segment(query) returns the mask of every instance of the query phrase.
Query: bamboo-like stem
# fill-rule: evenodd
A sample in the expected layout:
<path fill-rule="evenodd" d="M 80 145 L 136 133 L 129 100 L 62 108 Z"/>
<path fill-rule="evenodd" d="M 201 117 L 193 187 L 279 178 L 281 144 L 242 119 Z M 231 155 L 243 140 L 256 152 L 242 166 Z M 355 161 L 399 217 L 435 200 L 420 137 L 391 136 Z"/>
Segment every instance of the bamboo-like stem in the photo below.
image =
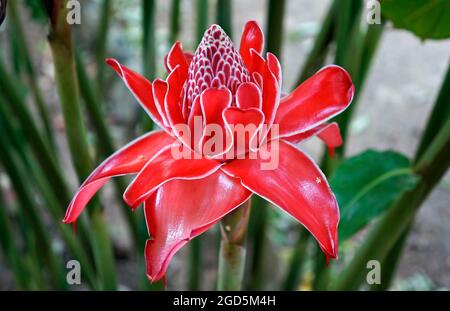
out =
<path fill-rule="evenodd" d="M 208 25 L 209 20 L 208 17 L 209 8 L 208 4 L 208 0 L 196 0 L 196 11 L 197 15 L 196 32 L 196 43 L 199 44 Z"/>
<path fill-rule="evenodd" d="M 232 38 L 233 34 L 232 23 L 232 0 L 217 0 L 216 15 L 216 21 L 218 25 L 220 25 L 230 38 Z"/>
<path fill-rule="evenodd" d="M 39 255 L 39 261 L 41 265 L 48 268 L 50 273 L 52 285 L 58 289 L 67 289 L 67 285 L 62 268 L 63 267 L 57 258 L 51 247 L 51 240 L 46 229 L 45 229 L 40 217 L 35 203 L 32 197 L 29 186 L 26 181 L 23 180 L 21 176 L 26 176 L 19 169 L 14 157 L 8 147 L 9 143 L 2 125 L 0 125 L 0 160 L 3 164 L 3 166 L 9 177 L 16 193 L 27 224 L 32 229 L 38 245 L 37 251 Z"/>
<path fill-rule="evenodd" d="M 51 147 L 54 147 L 54 137 L 46 102 L 43 97 L 42 92 L 38 84 L 34 66 L 32 60 L 25 32 L 21 20 L 17 5 L 18 1 L 11 1 L 8 7 L 9 12 L 8 16 L 14 30 L 14 36 L 21 54 L 23 58 L 29 85 L 34 98 L 34 102 L 42 124 Z"/>
<path fill-rule="evenodd" d="M 156 31 L 155 26 L 156 4 L 156 0 L 142 0 L 142 43 L 143 71 L 144 75 L 147 79 L 152 80 L 155 78 L 157 72 L 156 61 Z M 153 129 L 153 122 L 146 114 L 142 114 L 140 107 L 136 112 L 136 116 L 134 119 L 138 121 L 146 132 Z"/>
<path fill-rule="evenodd" d="M 97 31 L 95 49 L 95 55 L 97 67 L 97 72 L 96 76 L 97 84 L 97 95 L 99 98 L 103 98 L 105 69 L 104 62 L 106 55 L 107 46 L 111 13 L 112 13 L 112 0 L 103 0 L 100 11 L 100 19 Z"/>
<path fill-rule="evenodd" d="M 52 8 L 50 16 L 50 32 L 48 39 L 51 49 L 53 57 L 55 72 L 55 78 L 60 99 L 65 125 L 66 134 L 73 163 L 77 174 L 80 180 L 84 180 L 88 175 L 92 168 L 92 164 L 87 141 L 86 130 L 82 118 L 80 100 L 76 74 L 71 30 L 69 25 L 66 21 L 67 9 L 65 0 L 53 0 L 51 3 Z M 93 233 L 92 240 L 94 247 L 94 253 L 96 264 L 102 283 L 102 289 L 109 290 L 113 290 L 117 288 L 111 242 L 107 234 L 106 226 L 103 213 L 99 205 L 94 205 L 89 210 L 91 217 Z"/>
<path fill-rule="evenodd" d="M 417 149 L 415 159 L 419 159 L 423 154 L 429 145 L 433 140 L 448 118 L 450 118 L 450 61 L 446 73 L 435 104 L 428 120 L 427 125 L 422 136 L 419 144 Z"/>
<path fill-rule="evenodd" d="M 281 52 L 283 37 L 283 27 L 285 7 L 286 0 L 269 0 L 268 7 L 267 28 L 266 32 L 267 34 L 266 45 L 266 50 L 276 55 L 281 60 Z"/>
<path fill-rule="evenodd" d="M 405 230 L 381 263 L 381 284 L 373 284 L 369 287 L 371 291 L 384 291 L 389 289 L 401 255 L 409 233 L 411 229 L 411 225 Z"/>
<path fill-rule="evenodd" d="M 438 95 L 427 123 L 427 125 L 423 133 L 415 155 L 415 161 L 418 161 L 442 127 L 444 122 L 450 118 L 450 63 L 448 68 Z M 385 290 L 389 288 L 392 279 L 405 244 L 407 236 L 412 227 L 412 223 L 411 223 L 390 251 L 383 262 L 382 277 L 382 284 L 372 286 L 371 290 Z"/>
<path fill-rule="evenodd" d="M 415 172 L 421 176 L 421 180 L 413 190 L 406 193 L 399 199 L 375 225 L 368 235 L 366 240 L 349 264 L 338 277 L 332 287 L 335 290 L 350 290 L 357 289 L 360 285 L 366 272 L 366 262 L 373 259 L 382 262 L 397 241 L 412 222 L 417 211 L 422 203 L 450 166 L 450 121 L 450 117 L 440 130 L 427 149 L 420 158 L 415 167 Z"/>
<path fill-rule="evenodd" d="M 250 199 L 238 208 L 223 218 L 221 222 L 221 229 L 222 237 L 220 245 L 218 277 L 218 290 L 240 290 L 242 286 L 244 272 L 246 253 L 245 245 L 250 211 Z"/>
<path fill-rule="evenodd" d="M 0 246 L 8 263 L 15 277 L 16 284 L 19 289 L 26 290 L 30 290 L 29 281 L 28 282 L 29 276 L 26 268 L 22 258 L 19 254 L 12 228 L 6 209 L 7 207 L 6 202 L 4 199 L 3 192 L 0 186 Z"/>
<path fill-rule="evenodd" d="M 188 286 L 189 290 L 195 291 L 200 289 L 201 278 L 202 254 L 202 242 L 201 237 L 194 238 L 189 244 L 190 248 L 189 259 L 189 282 Z"/>
<path fill-rule="evenodd" d="M 337 1 L 335 0 L 330 6 L 326 15 L 321 25 L 321 29 L 316 38 L 313 47 L 308 55 L 308 56 L 296 82 L 295 87 L 299 85 L 308 78 L 318 71 L 325 61 L 325 58 L 327 54 L 328 48 L 333 39 L 334 28 L 336 24 L 336 11 Z"/>
<path fill-rule="evenodd" d="M 71 29 L 66 20 L 67 9 L 65 0 L 52 0 L 53 6 L 52 16 L 50 16 L 51 24 L 50 32 L 48 38 L 52 53 L 55 72 L 55 80 L 61 104 L 65 125 L 65 129 L 72 160 L 77 174 L 80 180 L 84 180 L 89 174 L 92 168 L 91 158 L 87 141 L 87 134 L 85 126 L 83 122 L 75 67 Z"/>
<path fill-rule="evenodd" d="M 143 71 L 146 78 L 151 79 L 155 78 L 156 72 L 156 55 L 155 32 L 155 15 L 156 5 L 154 0 L 142 0 L 142 19 L 143 41 L 142 45 L 143 51 L 142 55 L 143 57 Z"/>
<path fill-rule="evenodd" d="M 264 281 L 266 273 L 264 270 L 264 255 L 267 243 L 266 238 L 266 232 L 268 220 L 268 205 L 266 201 L 260 197 L 254 196 L 252 200 L 252 211 L 249 222 L 249 234 L 251 242 L 251 246 L 250 279 L 248 287 L 251 290 L 259 290 L 263 289 Z"/>
<path fill-rule="evenodd" d="M 2 123 L 3 129 L 9 140 L 9 147 L 13 147 L 16 151 L 20 160 L 28 174 L 29 178 L 32 180 L 32 184 L 36 186 L 45 202 L 45 207 L 47 208 L 56 224 L 59 231 L 69 250 L 80 262 L 83 267 L 83 273 L 86 277 L 88 283 L 91 288 L 95 289 L 94 270 L 88 254 L 80 245 L 80 243 L 76 243 L 74 234 L 68 226 L 61 223 L 63 215 L 58 199 L 49 182 L 46 178 L 36 160 L 27 150 L 25 146 L 25 142 L 18 132 L 11 123 L 12 118 L 10 118 L 4 108 L 2 99 L 0 96 L 0 120 Z M 79 230 L 79 239 L 81 238 L 86 246 L 89 242 L 84 234 L 86 232 Z"/>
<path fill-rule="evenodd" d="M 66 183 L 62 175 L 56 160 L 53 155 L 49 146 L 49 145 L 40 133 L 24 101 L 20 95 L 20 91 L 15 87 L 18 85 L 14 76 L 7 72 L 2 61 L 0 59 L 0 76 L 2 80 L 0 84 L 0 92 L 8 101 L 8 108 L 15 113 L 14 114 L 20 122 L 23 130 L 32 148 L 43 168 L 48 178 L 54 186 L 55 190 L 60 196 L 61 200 L 64 205 L 69 201 L 69 194 Z"/>
<path fill-rule="evenodd" d="M 170 21 L 169 43 L 171 46 L 178 38 L 179 33 L 180 29 L 180 24 L 181 4 L 181 0 L 171 0 Z"/>
<path fill-rule="evenodd" d="M 304 261 L 307 253 L 307 249 L 309 238 L 309 233 L 306 229 L 302 227 L 298 233 L 297 241 L 294 252 L 289 263 L 287 273 L 283 285 L 283 289 L 288 291 L 292 290 L 296 290 L 298 288 L 299 280 L 301 280 L 302 276 Z"/>

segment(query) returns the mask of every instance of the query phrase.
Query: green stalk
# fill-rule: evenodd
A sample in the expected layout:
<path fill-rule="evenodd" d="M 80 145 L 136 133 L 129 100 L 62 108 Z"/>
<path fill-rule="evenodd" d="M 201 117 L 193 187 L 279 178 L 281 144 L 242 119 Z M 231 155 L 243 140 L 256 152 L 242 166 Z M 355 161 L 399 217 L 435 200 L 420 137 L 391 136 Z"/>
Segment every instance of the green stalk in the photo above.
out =
<path fill-rule="evenodd" d="M 382 262 L 380 266 L 382 267 L 381 272 L 381 284 L 373 284 L 369 287 L 371 291 L 383 291 L 388 290 L 391 284 L 401 255 L 409 233 L 411 226 L 410 224 L 408 227 L 402 234 L 388 253 L 385 258 Z"/>
<path fill-rule="evenodd" d="M 232 38 L 233 33 L 232 28 L 232 0 L 217 0 L 216 15 L 216 21 L 218 25 L 220 25 L 230 38 Z"/>
<path fill-rule="evenodd" d="M 152 80 L 155 78 L 157 72 L 156 61 L 156 31 L 155 24 L 156 4 L 155 0 L 142 0 L 142 25 L 143 39 L 142 43 L 143 71 L 144 75 L 147 79 Z M 141 109 L 138 107 L 135 119 L 139 121 L 145 131 L 151 131 L 153 128 L 153 122 L 147 115 L 142 113 Z"/>
<path fill-rule="evenodd" d="M 283 36 L 283 26 L 285 6 L 286 0 L 269 0 L 268 6 L 267 29 L 266 31 L 267 35 L 266 45 L 266 50 L 276 55 L 281 60 L 281 52 Z"/>
<path fill-rule="evenodd" d="M 416 152 L 416 160 L 421 157 L 427 148 L 430 143 L 435 137 L 446 121 L 450 116 L 450 62 L 441 87 L 441 88 L 430 116 L 427 123 L 427 126 L 422 136 Z"/>
<path fill-rule="evenodd" d="M 449 65 L 433 109 L 428 120 L 426 128 L 423 133 L 415 155 L 415 162 L 421 157 L 442 127 L 444 122 L 450 118 L 450 105 L 448 104 L 450 101 L 450 65 Z M 411 223 L 386 257 L 382 265 L 383 266 L 382 273 L 383 284 L 371 286 L 371 290 L 385 290 L 389 288 L 392 279 L 405 244 L 408 234 L 412 227 L 412 223 Z"/>
<path fill-rule="evenodd" d="M 65 275 L 62 269 L 62 265 L 57 258 L 51 247 L 51 240 L 39 216 L 39 213 L 32 196 L 28 182 L 24 180 L 21 176 L 27 176 L 19 168 L 11 152 L 8 147 L 10 144 L 6 136 L 3 126 L 0 126 L 0 160 L 10 179 L 20 203 L 21 209 L 24 213 L 26 222 L 31 230 L 33 230 L 33 235 L 36 239 L 36 242 L 39 246 L 38 250 L 40 264 L 48 268 L 50 273 L 52 285 L 58 289 L 67 289 L 67 284 L 65 279 Z"/>
<path fill-rule="evenodd" d="M 3 196 L 3 192 L 0 187 L 0 246 L 9 265 L 15 277 L 15 279 L 18 289 L 26 290 L 30 289 L 28 280 L 29 276 L 21 256 L 15 243 L 15 239 L 6 209 L 7 206 Z"/>
<path fill-rule="evenodd" d="M 348 49 L 350 45 L 351 38 L 350 34 L 352 33 L 354 28 L 359 26 L 358 24 L 362 6 L 362 1 L 358 0 L 346 0 L 339 3 L 337 14 L 336 42 L 335 64 L 342 66 L 344 66 L 348 60 L 350 56 Z"/>
<path fill-rule="evenodd" d="M 55 76 L 55 80 L 61 104 L 65 125 L 65 129 L 69 147 L 76 173 L 80 180 L 84 180 L 92 170 L 91 162 L 91 158 L 87 141 L 87 133 L 83 122 L 74 59 L 72 37 L 71 29 L 66 21 L 67 10 L 65 0 L 52 0 L 53 8 L 50 32 L 48 36 L 48 41 L 50 45 L 53 57 Z"/>
<path fill-rule="evenodd" d="M 156 59 L 155 26 L 155 18 L 156 4 L 154 0 L 142 0 L 142 13 L 143 45 L 142 43 L 143 51 L 143 70 L 145 77 L 151 80 L 156 76 Z"/>
<path fill-rule="evenodd" d="M 333 33 L 336 22 L 336 11 L 337 1 L 333 1 L 329 8 L 324 20 L 321 25 L 321 29 L 315 40 L 314 45 L 312 49 L 309 54 L 295 85 L 295 86 L 299 85 L 308 78 L 318 71 L 324 63 L 328 48 L 330 44 L 333 40 Z"/>
<path fill-rule="evenodd" d="M 307 254 L 307 249 L 309 238 L 309 232 L 302 226 L 298 233 L 297 244 L 296 242 L 294 253 L 289 263 L 289 268 L 287 273 L 285 279 L 283 286 L 283 290 L 289 291 L 297 289 L 299 284 L 299 280 L 301 280 L 303 271 L 304 260 Z"/>
<path fill-rule="evenodd" d="M 100 19 L 97 31 L 95 49 L 95 55 L 97 67 L 97 73 L 96 77 L 97 83 L 97 95 L 100 99 L 103 97 L 104 85 L 104 67 L 105 69 L 104 62 L 106 56 L 110 19 L 112 11 L 112 0 L 103 0 L 100 11 Z"/>
<path fill-rule="evenodd" d="M 37 79 L 29 48 L 17 6 L 18 2 L 16 1 L 10 1 L 8 8 L 8 16 L 14 30 L 14 37 L 16 41 L 18 50 L 19 49 L 24 61 L 29 85 L 34 98 L 34 102 L 46 135 L 47 136 L 52 147 L 54 147 L 54 141 L 53 132 L 47 109 L 47 105 L 42 94 L 42 92 L 37 83 Z"/>
<path fill-rule="evenodd" d="M 36 161 L 27 150 L 24 139 L 21 136 L 11 123 L 12 119 L 8 117 L 7 112 L 4 108 L 4 102 L 0 96 L 0 120 L 4 127 L 3 129 L 9 140 L 9 141 L 18 154 L 20 161 L 25 167 L 24 169 L 27 171 L 33 185 L 36 185 L 42 196 L 45 202 L 45 206 L 52 216 L 69 250 L 80 262 L 83 268 L 83 274 L 87 276 L 87 280 L 89 285 L 94 288 L 95 284 L 94 279 L 94 271 L 88 255 L 78 242 L 76 244 L 74 234 L 68 226 L 61 223 L 61 220 L 64 216 L 57 198 L 49 182 L 45 177 L 40 167 Z M 84 240 L 87 246 L 89 241 Z"/>
<path fill-rule="evenodd" d="M 260 197 L 254 195 L 252 202 L 252 211 L 249 222 L 249 235 L 252 242 L 251 247 L 252 245 L 250 268 L 250 275 L 249 290 L 259 290 L 263 289 L 265 279 L 266 271 L 264 271 L 264 256 L 266 244 L 266 231 L 268 223 L 268 209 L 267 202 Z"/>
<path fill-rule="evenodd" d="M 195 291 L 200 289 L 201 274 L 202 258 L 202 242 L 201 237 L 194 238 L 189 244 L 190 248 L 189 259 L 189 282 L 188 286 L 189 290 Z"/>
<path fill-rule="evenodd" d="M 417 174 L 421 176 L 421 180 L 413 190 L 406 193 L 401 197 L 375 225 L 368 235 L 367 239 L 357 252 L 353 259 L 338 277 L 332 288 L 335 290 L 353 290 L 358 288 L 363 280 L 366 272 L 366 263 L 370 260 L 374 259 L 382 262 L 386 256 L 413 220 L 416 213 L 422 203 L 450 166 L 450 120 L 449 118 L 418 161 L 414 169 Z"/>
<path fill-rule="evenodd" d="M 250 199 L 238 208 L 223 218 L 221 222 L 221 229 L 222 237 L 220 245 L 218 277 L 218 290 L 240 290 L 242 285 L 244 273 L 246 253 L 245 245 L 247 232 L 248 223 L 250 212 Z"/>
<path fill-rule="evenodd" d="M 196 11 L 197 15 L 196 32 L 196 43 L 198 44 L 201 42 L 203 35 L 205 31 L 208 26 L 208 13 L 209 11 L 208 0 L 196 0 Z"/>
<path fill-rule="evenodd" d="M 64 205 L 69 201 L 69 193 L 64 179 L 58 166 L 57 162 L 52 153 L 48 143 L 42 136 L 35 123 L 32 116 L 20 94 L 20 90 L 17 88 L 18 82 L 14 76 L 7 72 L 1 60 L 0 61 L 0 75 L 2 82 L 0 85 L 0 92 L 8 101 L 8 107 L 14 114 L 20 122 L 25 135 L 43 168 L 46 175 L 54 186 L 56 192 L 59 193 L 61 199 Z"/>
<path fill-rule="evenodd" d="M 66 21 L 67 12 L 66 1 L 62 0 L 54 0 L 51 2 L 52 8 L 52 13 L 50 17 L 50 23 L 51 27 L 48 39 L 51 49 L 53 57 L 55 72 L 55 79 L 61 103 L 65 126 L 66 134 L 73 163 L 78 176 L 79 180 L 84 180 L 88 175 L 92 169 L 92 165 L 87 138 L 86 130 L 83 122 L 76 74 L 71 30 L 69 25 Z M 92 239 L 94 246 L 94 253 L 96 264 L 102 283 L 102 288 L 106 290 L 112 290 L 117 288 L 111 242 L 107 234 L 103 212 L 99 205 L 95 205 L 89 209 L 91 216 L 93 234 Z"/>
<path fill-rule="evenodd" d="M 179 33 L 180 29 L 180 22 L 181 4 L 181 0 L 173 0 L 171 1 L 170 22 L 170 26 L 169 43 L 170 45 L 174 43 L 178 38 Z"/>

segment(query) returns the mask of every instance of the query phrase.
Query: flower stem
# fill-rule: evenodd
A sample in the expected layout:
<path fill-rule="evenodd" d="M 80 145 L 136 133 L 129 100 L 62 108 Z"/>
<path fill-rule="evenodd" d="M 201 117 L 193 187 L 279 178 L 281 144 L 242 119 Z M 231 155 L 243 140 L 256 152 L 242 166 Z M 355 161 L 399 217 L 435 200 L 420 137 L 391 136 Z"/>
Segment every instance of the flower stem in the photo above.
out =
<path fill-rule="evenodd" d="M 189 290 L 199 290 L 201 272 L 200 274 L 200 268 L 202 265 L 202 241 L 200 236 L 194 239 L 189 243 L 190 247 L 189 262 L 190 262 L 189 281 L 188 286 Z"/>
<path fill-rule="evenodd" d="M 100 99 L 103 97 L 104 85 L 104 77 L 105 67 L 104 62 L 106 55 L 107 46 L 110 20 L 112 9 L 112 0 L 105 0 L 101 3 L 100 12 L 100 16 L 98 28 L 97 30 L 95 55 L 97 68 L 97 73 L 96 77 L 97 83 L 97 95 Z"/>
<path fill-rule="evenodd" d="M 321 24 L 321 29 L 317 36 L 315 40 L 314 45 L 309 54 L 295 85 L 295 87 L 299 85 L 304 81 L 315 73 L 324 64 L 327 53 L 328 47 L 333 40 L 333 31 L 336 24 L 336 11 L 337 1 L 335 0 L 331 4 L 327 13 L 324 19 Z"/>
<path fill-rule="evenodd" d="M 50 21 L 50 32 L 48 39 L 51 49 L 54 63 L 55 75 L 55 79 L 61 104 L 65 125 L 66 134 L 73 163 L 79 179 L 84 180 L 88 175 L 92 168 L 92 163 L 87 140 L 87 133 L 82 118 L 81 108 L 74 57 L 74 51 L 70 26 L 66 20 L 67 12 L 66 1 L 62 0 L 54 0 L 49 3 L 51 10 L 49 15 Z M 92 237 L 94 248 L 94 255 L 101 280 L 102 288 L 110 290 L 116 288 L 114 261 L 111 242 L 107 233 L 104 216 L 100 204 L 92 204 L 92 207 L 88 210 L 90 214 L 94 233 Z"/>
<path fill-rule="evenodd" d="M 196 43 L 198 44 L 201 42 L 203 35 L 205 31 L 208 26 L 208 0 L 196 0 L 197 24 L 196 22 Z"/>
<path fill-rule="evenodd" d="M 156 60 L 157 55 L 156 48 L 156 31 L 155 26 L 156 4 L 156 0 L 142 0 L 141 4 L 142 8 L 142 58 L 143 72 L 145 77 L 150 80 L 153 80 L 157 73 Z M 146 114 L 142 114 L 140 107 L 137 107 L 136 116 L 135 120 L 138 120 L 144 131 L 151 131 L 153 128 L 153 122 Z"/>
<path fill-rule="evenodd" d="M 15 38 L 22 55 L 26 70 L 29 85 L 34 98 L 34 102 L 42 124 L 51 147 L 54 147 L 54 140 L 52 128 L 48 112 L 46 103 L 42 94 L 42 92 L 38 85 L 35 69 L 32 60 L 26 36 L 17 6 L 18 2 L 16 1 L 11 1 L 8 7 L 10 20 L 13 28 Z"/>
<path fill-rule="evenodd" d="M 232 38 L 232 0 L 217 0 L 216 17 L 217 15 L 217 24 L 220 25 L 230 38 Z"/>
<path fill-rule="evenodd" d="M 169 45 L 173 44 L 176 40 L 177 40 L 180 29 L 180 21 L 181 5 L 181 1 L 179 0 L 171 0 L 170 24 Z"/>
<path fill-rule="evenodd" d="M 238 208 L 223 218 L 221 222 L 221 231 L 222 237 L 220 246 L 218 280 L 218 290 L 241 290 L 244 272 L 246 253 L 245 245 L 250 211 L 250 199 Z"/>
<path fill-rule="evenodd" d="M 268 226 L 268 203 L 260 197 L 254 196 L 252 201 L 253 209 L 250 217 L 249 226 L 249 234 L 252 248 L 251 252 L 250 273 L 250 280 L 248 286 L 250 290 L 261 290 L 264 284 L 264 278 L 265 274 L 264 267 L 264 256 L 266 244 L 266 230 Z"/>
<path fill-rule="evenodd" d="M 269 0 L 268 7 L 267 30 L 267 43 L 266 50 L 276 55 L 281 60 L 281 51 L 283 35 L 283 26 L 285 6 L 286 0 Z"/>
<path fill-rule="evenodd" d="M 299 280 L 301 280 L 303 269 L 304 260 L 306 256 L 307 252 L 307 248 L 309 239 L 309 232 L 303 227 L 301 227 L 298 233 L 297 244 L 296 242 L 294 253 L 289 263 L 289 266 L 283 286 L 283 290 L 296 290 L 298 287 Z"/>

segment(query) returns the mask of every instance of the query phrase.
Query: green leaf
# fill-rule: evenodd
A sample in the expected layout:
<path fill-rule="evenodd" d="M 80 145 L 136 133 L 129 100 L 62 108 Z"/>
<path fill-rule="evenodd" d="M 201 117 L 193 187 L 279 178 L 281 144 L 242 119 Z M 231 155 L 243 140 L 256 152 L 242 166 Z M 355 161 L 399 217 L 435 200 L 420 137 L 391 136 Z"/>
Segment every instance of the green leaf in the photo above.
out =
<path fill-rule="evenodd" d="M 450 1 L 446 0 L 383 0 L 381 3 L 381 12 L 384 17 L 393 22 L 395 27 L 411 31 L 422 39 L 441 39 L 450 38 L 450 8 Z"/>
<path fill-rule="evenodd" d="M 405 156 L 391 151 L 381 152 L 370 150 L 348 159 L 341 164 L 330 179 L 330 185 L 334 192 L 339 203 L 340 211 L 339 238 L 341 242 L 349 238 L 390 207 L 394 201 L 404 192 L 412 189 L 418 181 L 418 177 L 414 175 L 410 166 L 410 162 Z"/>

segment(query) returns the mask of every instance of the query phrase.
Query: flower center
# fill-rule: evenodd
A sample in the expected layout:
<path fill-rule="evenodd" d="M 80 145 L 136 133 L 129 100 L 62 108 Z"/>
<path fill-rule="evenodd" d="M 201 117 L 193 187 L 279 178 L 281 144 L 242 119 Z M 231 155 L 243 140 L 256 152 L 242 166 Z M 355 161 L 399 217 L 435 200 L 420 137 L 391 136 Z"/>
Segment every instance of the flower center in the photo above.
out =
<path fill-rule="evenodd" d="M 234 96 L 240 83 L 250 81 L 250 75 L 240 55 L 236 50 L 231 40 L 219 25 L 211 25 L 204 34 L 203 38 L 194 55 L 188 71 L 188 78 L 185 85 L 184 94 L 185 105 L 190 109 L 196 97 L 202 93 L 206 89 L 212 87 L 224 87 L 229 89 Z"/>

